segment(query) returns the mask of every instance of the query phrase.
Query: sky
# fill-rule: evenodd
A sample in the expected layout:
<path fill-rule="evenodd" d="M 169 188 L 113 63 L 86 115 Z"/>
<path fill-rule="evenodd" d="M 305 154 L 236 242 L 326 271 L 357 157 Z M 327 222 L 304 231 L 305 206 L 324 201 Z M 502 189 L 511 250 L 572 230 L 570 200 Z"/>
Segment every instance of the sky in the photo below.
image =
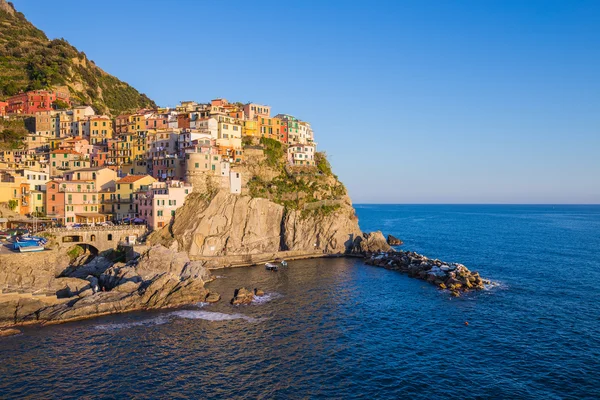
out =
<path fill-rule="evenodd" d="M 347 187 L 354 203 L 600 203 L 600 2 L 567 0 L 475 1 L 313 1 L 105 0 L 101 2 L 74 0 L 12 0 L 18 10 L 51 38 L 64 37 L 102 68 L 150 96 L 161 106 L 174 106 L 181 100 L 209 101 L 214 98 L 271 105 L 274 113 L 287 113 L 312 123 L 319 149 L 327 153 L 334 170 Z"/>

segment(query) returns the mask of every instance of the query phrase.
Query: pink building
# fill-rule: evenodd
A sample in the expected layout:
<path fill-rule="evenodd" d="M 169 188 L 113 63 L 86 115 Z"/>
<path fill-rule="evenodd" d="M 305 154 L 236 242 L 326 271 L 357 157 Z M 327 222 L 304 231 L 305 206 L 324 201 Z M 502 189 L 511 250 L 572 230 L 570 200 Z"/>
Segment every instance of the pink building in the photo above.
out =
<path fill-rule="evenodd" d="M 59 149 L 64 150 L 71 150 L 88 157 L 93 153 L 93 145 L 90 145 L 89 141 L 81 137 L 75 137 L 73 138 L 65 139 L 58 145 Z"/>
<path fill-rule="evenodd" d="M 263 105 L 252 103 L 244 105 L 243 110 L 247 120 L 254 120 L 257 116 L 266 117 L 270 117 L 271 110 L 270 106 Z"/>
<path fill-rule="evenodd" d="M 138 193 L 135 200 L 139 218 L 146 220 L 149 229 L 155 230 L 167 225 L 175 214 L 176 210 L 183 205 L 187 197 L 193 190 L 192 185 L 179 181 L 172 181 L 170 182 L 152 182 L 145 193 Z"/>

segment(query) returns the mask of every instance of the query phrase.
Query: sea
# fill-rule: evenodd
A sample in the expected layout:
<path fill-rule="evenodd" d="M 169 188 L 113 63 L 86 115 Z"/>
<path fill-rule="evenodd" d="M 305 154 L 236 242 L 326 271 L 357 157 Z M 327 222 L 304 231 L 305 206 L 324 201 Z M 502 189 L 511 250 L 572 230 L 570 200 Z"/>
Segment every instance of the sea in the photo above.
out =
<path fill-rule="evenodd" d="M 222 293 L 223 300 L 215 305 L 200 303 L 173 310 L 128 313 L 53 326 L 24 328 L 21 335 L 0 339 L 0 398 L 5 399 L 116 399 L 125 398 L 148 399 L 309 399 L 313 398 L 354 399 L 600 399 L 600 206 L 528 205 L 356 205 L 360 226 L 365 231 L 380 230 L 404 240 L 402 248 L 450 262 L 460 262 L 493 282 L 486 290 L 455 298 L 429 284 L 394 271 L 365 265 L 360 259 L 345 258 L 292 261 L 278 272 L 268 272 L 262 266 L 215 270 L 210 289 Z M 262 288 L 267 294 L 246 307 L 229 305 L 235 287 Z"/>

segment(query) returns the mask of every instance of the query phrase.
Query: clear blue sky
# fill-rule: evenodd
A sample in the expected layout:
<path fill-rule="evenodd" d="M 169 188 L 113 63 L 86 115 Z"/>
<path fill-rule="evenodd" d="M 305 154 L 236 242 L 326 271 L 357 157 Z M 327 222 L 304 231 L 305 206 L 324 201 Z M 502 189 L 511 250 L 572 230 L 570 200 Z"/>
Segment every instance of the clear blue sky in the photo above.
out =
<path fill-rule="evenodd" d="M 297 1 L 196 1 L 108 0 L 102 1 L 60 0 L 50 1 L 14 0 L 15 6 L 51 38 L 64 37 L 104 69 L 152 97 L 158 104 L 173 106 L 181 100 L 207 101 L 216 97 L 269 104 L 275 113 L 289 113 L 312 123 L 320 149 L 328 152 L 335 171 L 347 186 L 355 203 L 600 203 L 600 1 Z"/>

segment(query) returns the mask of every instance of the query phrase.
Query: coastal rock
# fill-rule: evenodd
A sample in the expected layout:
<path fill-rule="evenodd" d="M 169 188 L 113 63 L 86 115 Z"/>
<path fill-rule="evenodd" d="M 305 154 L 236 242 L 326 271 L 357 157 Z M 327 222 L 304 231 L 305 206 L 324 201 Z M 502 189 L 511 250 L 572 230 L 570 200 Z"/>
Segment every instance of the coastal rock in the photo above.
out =
<path fill-rule="evenodd" d="M 352 253 L 359 254 L 363 254 L 375 252 L 387 252 L 392 250 L 381 231 L 378 231 L 370 233 L 363 233 L 362 235 L 355 238 L 352 249 Z"/>
<path fill-rule="evenodd" d="M 0 337 L 6 337 L 16 335 L 21 333 L 21 331 L 17 329 L 11 328 L 9 329 L 4 329 L 0 330 Z"/>
<path fill-rule="evenodd" d="M 0 296 L 0 327 L 38 322 L 60 322 L 100 315 L 152 308 L 174 307 L 202 301 L 208 296 L 208 290 L 204 288 L 204 283 L 212 278 L 209 272 L 200 262 L 190 261 L 185 253 L 178 253 L 160 246 L 154 246 L 147 251 L 136 261 L 129 264 L 117 263 L 107 268 L 103 267 L 95 270 L 98 276 L 87 275 L 85 279 L 70 277 L 55 278 L 45 274 L 51 270 L 49 262 L 42 264 L 41 281 L 28 280 L 28 286 L 33 292 L 18 290 L 9 293 L 10 288 L 5 288 Z M 30 274 L 35 276 L 36 272 L 33 264 L 0 264 L 0 271 L 4 271 L 4 278 L 10 282 L 17 281 L 18 276 Z M 44 256 L 49 260 L 55 261 L 61 259 L 58 254 Z M 65 270 L 64 265 L 52 268 L 56 274 Z M 38 257 L 30 258 L 37 262 L 44 261 Z M 93 293 L 96 286 L 101 290 Z"/>
<path fill-rule="evenodd" d="M 208 303 L 215 303 L 219 301 L 220 301 L 221 297 L 220 294 L 213 292 L 209 292 L 206 297 L 204 301 Z"/>
<path fill-rule="evenodd" d="M 367 254 L 365 260 L 366 264 L 378 266 L 407 273 L 409 277 L 425 280 L 441 289 L 449 289 L 452 296 L 457 297 L 463 292 L 483 289 L 485 281 L 479 275 L 479 273 L 469 271 L 463 264 L 447 263 L 437 259 L 433 260 L 413 252 L 391 251 L 384 253 L 369 253 L 367 244 L 361 247 L 360 242 L 355 250 Z"/>
<path fill-rule="evenodd" d="M 260 297 L 264 296 L 265 294 L 265 292 L 261 289 L 255 288 L 254 291 L 254 295 Z"/>
<path fill-rule="evenodd" d="M 403 241 L 391 235 L 388 235 L 387 238 L 387 243 L 391 246 L 399 246 L 403 244 Z"/>
<path fill-rule="evenodd" d="M 253 292 L 246 289 L 247 288 L 241 287 L 243 288 L 236 289 L 234 293 L 234 296 L 231 301 L 231 304 L 236 305 L 246 304 L 250 304 L 252 301 L 254 297 L 254 293 Z"/>

